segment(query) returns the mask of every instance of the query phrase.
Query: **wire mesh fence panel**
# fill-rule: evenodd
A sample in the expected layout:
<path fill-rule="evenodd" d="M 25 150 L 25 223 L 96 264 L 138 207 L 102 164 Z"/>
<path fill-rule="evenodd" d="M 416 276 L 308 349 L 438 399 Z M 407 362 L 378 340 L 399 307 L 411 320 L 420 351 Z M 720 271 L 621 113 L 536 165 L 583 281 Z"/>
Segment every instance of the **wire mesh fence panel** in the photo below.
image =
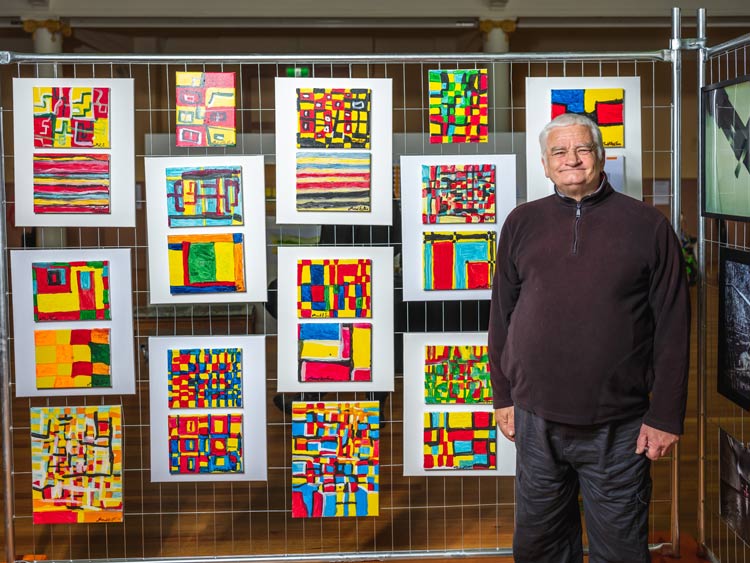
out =
<path fill-rule="evenodd" d="M 705 433 L 705 450 L 702 462 L 705 476 L 703 516 L 705 520 L 705 545 L 716 559 L 723 562 L 746 561 L 749 555 L 750 525 L 748 518 L 747 487 L 743 484 L 749 475 L 750 467 L 746 463 L 749 438 L 747 412 L 737 401 L 746 391 L 746 373 L 741 358 L 733 356 L 747 336 L 741 328 L 742 320 L 748 312 L 744 310 L 744 288 L 731 277 L 731 273 L 720 271 L 729 264 L 739 264 L 738 273 L 747 276 L 742 270 L 741 254 L 729 256 L 728 251 L 747 252 L 750 248 L 750 232 L 746 221 L 734 219 L 725 215 L 741 215 L 739 211 L 726 208 L 723 216 L 703 217 L 703 294 L 705 313 L 700 330 L 704 332 L 705 344 L 703 348 L 705 371 L 702 378 Z M 709 51 L 705 69 L 706 86 L 710 90 L 720 83 L 732 82 L 750 74 L 750 37 L 730 48 Z M 747 96 L 742 102 L 730 95 L 728 105 L 721 104 L 738 118 L 732 125 L 731 131 L 723 126 L 718 113 L 705 107 L 700 118 L 707 132 L 713 122 L 729 147 L 740 146 L 732 132 L 747 136 L 748 121 Z M 748 178 L 748 159 L 738 152 L 734 175 L 738 178 Z M 707 156 L 701 196 L 706 202 L 709 175 L 715 172 L 709 165 Z M 706 154 L 717 150 L 717 143 L 706 143 L 707 133 L 703 138 Z M 736 390 L 733 400 L 728 397 L 727 388 Z M 731 191 L 731 186 L 719 185 L 718 190 Z"/>
<path fill-rule="evenodd" d="M 640 98 L 642 198 L 669 216 L 671 199 L 671 66 L 656 57 L 635 54 L 617 59 L 552 55 L 544 59 L 520 55 L 500 58 L 437 57 L 423 60 L 374 56 L 367 61 L 336 58 L 298 63 L 257 59 L 179 63 L 144 60 L 46 63 L 22 62 L 0 67 L 5 179 L 6 252 L 41 247 L 51 249 L 131 249 L 134 340 L 112 344 L 132 351 L 135 358 L 135 394 L 115 396 L 16 397 L 19 378 L 30 376 L 11 370 L 13 463 L 4 469 L 12 475 L 16 553 L 43 554 L 54 560 L 303 555 L 333 558 L 379 554 L 497 553 L 510 551 L 514 516 L 513 477 L 459 476 L 404 477 L 404 448 L 423 448 L 404 437 L 403 334 L 413 332 L 486 332 L 490 302 L 483 300 L 403 301 L 402 249 L 401 197 L 415 186 L 400 185 L 400 155 L 456 155 L 513 154 L 516 158 L 516 202 L 526 200 L 526 113 L 551 111 L 549 107 L 526 107 L 527 77 L 638 77 Z M 135 180 L 135 227 L 16 227 L 14 217 L 18 197 L 15 192 L 13 124 L 12 79 L 49 77 L 134 80 Z M 267 303 L 150 304 L 149 269 L 169 267 L 149 260 L 145 161 L 149 157 L 264 155 Z M 277 114 L 274 79 L 297 74 L 317 78 L 388 78 L 392 87 L 393 163 L 392 225 L 277 225 L 274 220 L 277 203 L 274 179 L 281 167 L 294 167 L 294 162 L 279 162 L 276 153 Z M 394 392 L 277 393 L 279 278 L 290 273 L 277 271 L 278 248 L 305 246 L 392 248 L 394 255 L 394 314 L 395 386 Z M 149 336 L 222 336 L 249 334 L 265 335 L 265 388 L 245 391 L 264 396 L 268 453 L 266 481 L 152 482 L 151 441 L 158 431 L 150 423 Z M 113 404 L 122 406 L 123 521 L 114 523 L 35 524 L 32 503 L 31 408 Z M 379 403 L 379 515 L 345 518 L 297 518 L 292 516 L 292 401 L 375 401 Z M 175 145 L 177 72 L 234 72 L 236 83 L 236 147 L 180 148 Z M 487 69 L 490 95 L 487 143 L 430 144 L 429 73 L 447 69 Z M 653 463 L 654 486 L 650 540 L 654 543 L 669 541 L 673 485 L 672 458 Z M 249 275 L 258 264 L 245 264 Z"/>

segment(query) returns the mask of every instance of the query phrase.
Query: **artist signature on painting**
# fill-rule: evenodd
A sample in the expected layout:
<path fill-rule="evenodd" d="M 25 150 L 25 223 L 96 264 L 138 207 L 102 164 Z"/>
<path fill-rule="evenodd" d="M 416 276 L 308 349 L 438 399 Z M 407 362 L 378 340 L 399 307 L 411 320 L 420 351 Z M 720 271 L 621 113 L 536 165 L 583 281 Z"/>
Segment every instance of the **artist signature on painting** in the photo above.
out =
<path fill-rule="evenodd" d="M 370 207 L 366 205 L 359 205 L 357 206 L 352 206 L 348 208 L 348 211 L 359 212 L 368 212 L 370 211 Z"/>

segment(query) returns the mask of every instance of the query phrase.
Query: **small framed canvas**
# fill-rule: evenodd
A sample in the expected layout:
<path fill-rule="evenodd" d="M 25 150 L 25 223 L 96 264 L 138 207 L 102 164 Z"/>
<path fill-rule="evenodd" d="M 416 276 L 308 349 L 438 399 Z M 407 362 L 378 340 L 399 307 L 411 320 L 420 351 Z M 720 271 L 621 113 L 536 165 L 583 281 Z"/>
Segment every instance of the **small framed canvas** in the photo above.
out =
<path fill-rule="evenodd" d="M 702 215 L 706 216 L 742 220 L 750 219 L 750 154 L 748 150 L 748 138 L 750 134 L 750 74 L 739 78 L 710 85 L 703 88 L 702 93 L 703 107 L 702 126 L 704 143 L 702 157 L 703 187 L 701 191 Z"/>
<path fill-rule="evenodd" d="M 728 248 L 720 248 L 719 296 L 718 365 L 717 374 L 718 392 L 746 410 L 750 408 L 750 253 Z"/>

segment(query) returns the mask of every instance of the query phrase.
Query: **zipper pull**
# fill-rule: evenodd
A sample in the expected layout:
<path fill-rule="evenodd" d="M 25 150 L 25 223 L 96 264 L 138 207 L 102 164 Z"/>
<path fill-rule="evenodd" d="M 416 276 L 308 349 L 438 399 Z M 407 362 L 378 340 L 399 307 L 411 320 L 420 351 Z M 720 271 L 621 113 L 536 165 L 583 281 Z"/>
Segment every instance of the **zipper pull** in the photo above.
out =
<path fill-rule="evenodd" d="M 581 203 L 579 202 L 576 207 L 576 217 L 577 219 L 581 217 Z"/>

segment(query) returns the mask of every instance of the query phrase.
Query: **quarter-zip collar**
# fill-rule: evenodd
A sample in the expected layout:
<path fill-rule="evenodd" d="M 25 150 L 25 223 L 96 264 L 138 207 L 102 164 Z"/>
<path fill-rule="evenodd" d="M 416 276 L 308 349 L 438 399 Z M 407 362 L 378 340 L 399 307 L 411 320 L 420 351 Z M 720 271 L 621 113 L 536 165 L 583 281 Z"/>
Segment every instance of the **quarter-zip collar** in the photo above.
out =
<path fill-rule="evenodd" d="M 575 207 L 575 215 L 573 227 L 571 253 L 575 256 L 579 254 L 580 234 L 580 225 L 582 217 L 582 209 L 584 206 L 589 207 L 602 201 L 608 197 L 614 190 L 608 182 L 606 174 L 602 171 L 601 178 L 601 182 L 596 191 L 583 197 L 578 201 L 561 193 L 555 185 L 555 192 L 559 197 L 561 202 L 568 206 Z"/>
<path fill-rule="evenodd" d="M 554 187 L 555 193 L 563 203 L 574 206 L 580 209 L 581 206 L 585 205 L 587 206 L 595 204 L 605 199 L 614 192 L 614 190 L 609 183 L 606 173 L 602 172 L 600 184 L 596 191 L 583 197 L 580 201 L 578 201 L 564 194 L 558 189 L 556 185 Z"/>

